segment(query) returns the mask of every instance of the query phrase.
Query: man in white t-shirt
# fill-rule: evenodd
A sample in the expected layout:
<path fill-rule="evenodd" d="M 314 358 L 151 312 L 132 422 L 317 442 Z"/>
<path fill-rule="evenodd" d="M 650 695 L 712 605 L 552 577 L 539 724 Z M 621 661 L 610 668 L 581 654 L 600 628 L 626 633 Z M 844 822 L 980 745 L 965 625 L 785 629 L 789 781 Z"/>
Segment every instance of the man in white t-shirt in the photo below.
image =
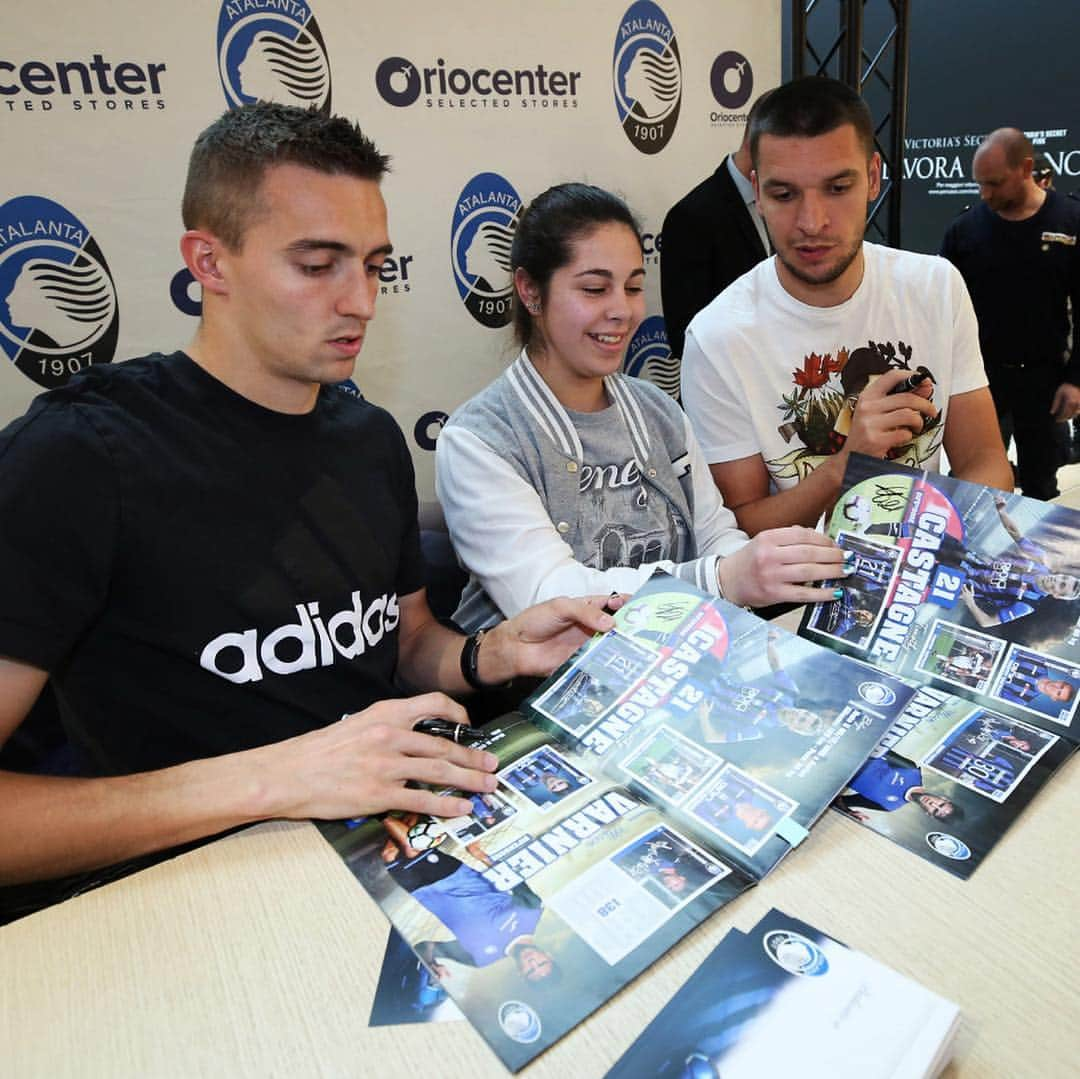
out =
<path fill-rule="evenodd" d="M 961 276 L 945 260 L 864 243 L 866 208 L 879 194 L 881 167 L 869 111 L 853 90 L 834 80 L 811 76 L 777 88 L 761 106 L 751 124 L 752 180 L 776 254 L 737 280 L 693 319 L 687 332 L 682 369 L 682 398 L 724 500 L 747 533 L 799 523 L 812 526 L 838 495 L 848 454 L 855 451 L 934 471 L 943 445 L 956 476 L 1010 490 L 1012 482 L 982 364 L 975 316 Z M 921 366 L 932 374 L 914 390 L 893 392 Z"/>

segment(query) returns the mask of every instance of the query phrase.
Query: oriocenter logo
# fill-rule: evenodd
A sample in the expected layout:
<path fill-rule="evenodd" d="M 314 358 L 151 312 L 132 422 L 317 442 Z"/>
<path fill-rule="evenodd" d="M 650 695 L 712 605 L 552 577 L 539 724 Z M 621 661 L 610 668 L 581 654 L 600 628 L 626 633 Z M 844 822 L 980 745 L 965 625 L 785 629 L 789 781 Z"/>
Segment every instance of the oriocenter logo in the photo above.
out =
<path fill-rule="evenodd" d="M 52 111 L 55 103 L 68 104 L 73 112 L 126 112 L 162 110 L 166 107 L 163 88 L 164 62 L 107 59 L 101 52 L 78 60 L 30 60 L 16 61 L 0 58 L 0 100 L 10 112 Z"/>
<path fill-rule="evenodd" d="M 509 324 L 512 306 L 512 286 L 510 256 L 514 233 L 522 206 L 521 199 L 508 181 L 496 173 L 486 172 L 477 175 L 468 182 L 458 198 L 453 217 L 451 237 L 451 258 L 456 284 L 463 303 L 473 317 L 484 326 L 498 328 Z"/>
<path fill-rule="evenodd" d="M 170 282 L 170 297 L 174 305 L 181 313 L 195 317 L 200 317 L 202 312 L 201 289 L 196 289 L 196 282 L 189 269 L 185 266 L 174 275 Z"/>
<path fill-rule="evenodd" d="M 375 82 L 378 93 L 390 105 L 404 108 L 414 104 L 423 96 L 424 107 L 431 109 L 507 110 L 516 102 L 518 107 L 529 109 L 576 109 L 578 88 L 581 72 L 552 69 L 539 62 L 535 67 L 517 69 L 464 66 L 439 58 L 420 66 L 403 57 L 392 56 L 383 60 L 376 69 Z"/>
<path fill-rule="evenodd" d="M 663 10 L 650 0 L 639 0 L 626 11 L 617 31 L 614 50 L 613 77 L 615 100 L 619 121 L 632 144 L 643 153 L 654 154 L 662 150 L 672 138 L 679 114 L 682 89 L 682 75 L 678 48 L 673 28 Z"/>
<path fill-rule="evenodd" d="M 747 103 L 753 91 L 753 71 L 746 57 L 735 51 L 726 51 L 718 56 L 714 62 L 710 74 L 710 82 L 713 95 L 722 107 L 730 109 L 740 108 Z"/>
<path fill-rule="evenodd" d="M 710 89 L 715 100 L 724 110 L 740 110 L 750 102 L 754 86 L 753 70 L 748 58 L 736 51 L 730 50 L 717 55 L 710 70 Z M 709 118 L 714 126 L 729 125 L 744 125 L 748 118 L 748 112 L 724 112 L 712 111 Z"/>
<path fill-rule="evenodd" d="M 645 266 L 660 267 L 662 246 L 662 234 L 659 230 L 655 232 L 649 231 L 649 226 L 646 222 L 645 229 L 642 233 L 642 247 L 643 259 Z"/>
<path fill-rule="evenodd" d="M 114 285 L 102 252 L 86 226 L 67 209 L 41 196 L 20 196 L 0 206 L 0 342 L 10 361 L 37 384 L 47 388 L 59 385 L 89 365 L 112 362 L 119 331 L 118 305 Z"/>
<path fill-rule="evenodd" d="M 663 317 L 656 315 L 644 320 L 631 340 L 623 365 L 624 373 L 653 383 L 678 400 L 680 389 L 680 365 L 678 359 L 672 356 Z"/>
<path fill-rule="evenodd" d="M 416 444 L 423 450 L 431 452 L 435 450 L 437 440 L 442 429 L 449 418 L 446 412 L 439 410 L 427 412 L 420 416 L 415 425 L 413 433 Z"/>
<path fill-rule="evenodd" d="M 297 0 L 224 0 L 220 10 L 217 35 L 219 72 L 227 101 L 231 109 L 260 99 L 304 107 L 313 107 L 328 115 L 331 105 L 331 78 L 328 58 L 322 35 L 310 6 Z"/>
<path fill-rule="evenodd" d="M 415 260 L 415 255 L 408 253 L 402 253 L 396 250 L 394 254 L 385 258 L 378 271 L 378 276 L 380 284 L 379 291 L 380 296 L 405 294 L 411 292 L 412 284 L 410 277 L 410 271 Z"/>

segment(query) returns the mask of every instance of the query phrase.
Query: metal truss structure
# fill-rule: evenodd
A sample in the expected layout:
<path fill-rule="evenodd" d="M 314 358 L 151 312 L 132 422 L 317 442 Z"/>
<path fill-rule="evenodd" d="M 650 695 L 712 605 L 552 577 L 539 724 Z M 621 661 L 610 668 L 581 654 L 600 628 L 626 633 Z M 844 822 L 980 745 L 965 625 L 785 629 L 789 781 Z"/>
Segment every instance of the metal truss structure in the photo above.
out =
<path fill-rule="evenodd" d="M 884 162 L 881 192 L 869 209 L 867 237 L 898 247 L 900 243 L 904 137 L 907 117 L 909 0 L 791 0 L 792 77 L 817 74 L 831 76 L 853 87 L 867 103 L 874 118 L 876 144 Z"/>

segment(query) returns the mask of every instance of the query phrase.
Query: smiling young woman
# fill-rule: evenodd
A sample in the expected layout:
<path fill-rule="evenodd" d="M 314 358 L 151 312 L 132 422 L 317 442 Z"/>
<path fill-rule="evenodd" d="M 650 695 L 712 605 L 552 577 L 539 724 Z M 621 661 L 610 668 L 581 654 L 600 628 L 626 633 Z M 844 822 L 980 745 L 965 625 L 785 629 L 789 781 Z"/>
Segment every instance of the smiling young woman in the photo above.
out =
<path fill-rule="evenodd" d="M 805 584 L 842 574 L 842 551 L 819 533 L 800 527 L 765 532 L 749 542 L 723 504 L 679 404 L 654 385 L 620 373 L 629 341 L 646 315 L 641 234 L 629 208 L 615 196 L 596 187 L 574 183 L 555 186 L 534 199 L 517 226 L 511 256 L 515 294 L 514 330 L 522 351 L 508 370 L 452 416 L 438 439 L 436 486 L 455 548 L 470 577 L 454 619 L 470 632 L 550 596 L 634 591 L 658 567 L 746 606 L 829 599 L 834 592 Z"/>

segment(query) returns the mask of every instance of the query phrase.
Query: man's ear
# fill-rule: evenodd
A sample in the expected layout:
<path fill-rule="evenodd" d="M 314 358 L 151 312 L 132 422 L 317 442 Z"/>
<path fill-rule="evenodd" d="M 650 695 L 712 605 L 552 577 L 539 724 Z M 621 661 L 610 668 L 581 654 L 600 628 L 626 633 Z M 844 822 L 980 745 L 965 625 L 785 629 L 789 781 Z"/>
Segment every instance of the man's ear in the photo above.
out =
<path fill-rule="evenodd" d="M 878 196 L 880 192 L 882 163 L 881 157 L 879 153 L 875 151 L 872 155 L 868 167 L 868 201 L 873 202 Z"/>
<path fill-rule="evenodd" d="M 185 232 L 180 239 L 180 250 L 188 269 L 204 291 L 224 295 L 228 290 L 220 259 L 225 250 L 224 243 L 213 234 L 204 230 L 193 229 Z"/>

